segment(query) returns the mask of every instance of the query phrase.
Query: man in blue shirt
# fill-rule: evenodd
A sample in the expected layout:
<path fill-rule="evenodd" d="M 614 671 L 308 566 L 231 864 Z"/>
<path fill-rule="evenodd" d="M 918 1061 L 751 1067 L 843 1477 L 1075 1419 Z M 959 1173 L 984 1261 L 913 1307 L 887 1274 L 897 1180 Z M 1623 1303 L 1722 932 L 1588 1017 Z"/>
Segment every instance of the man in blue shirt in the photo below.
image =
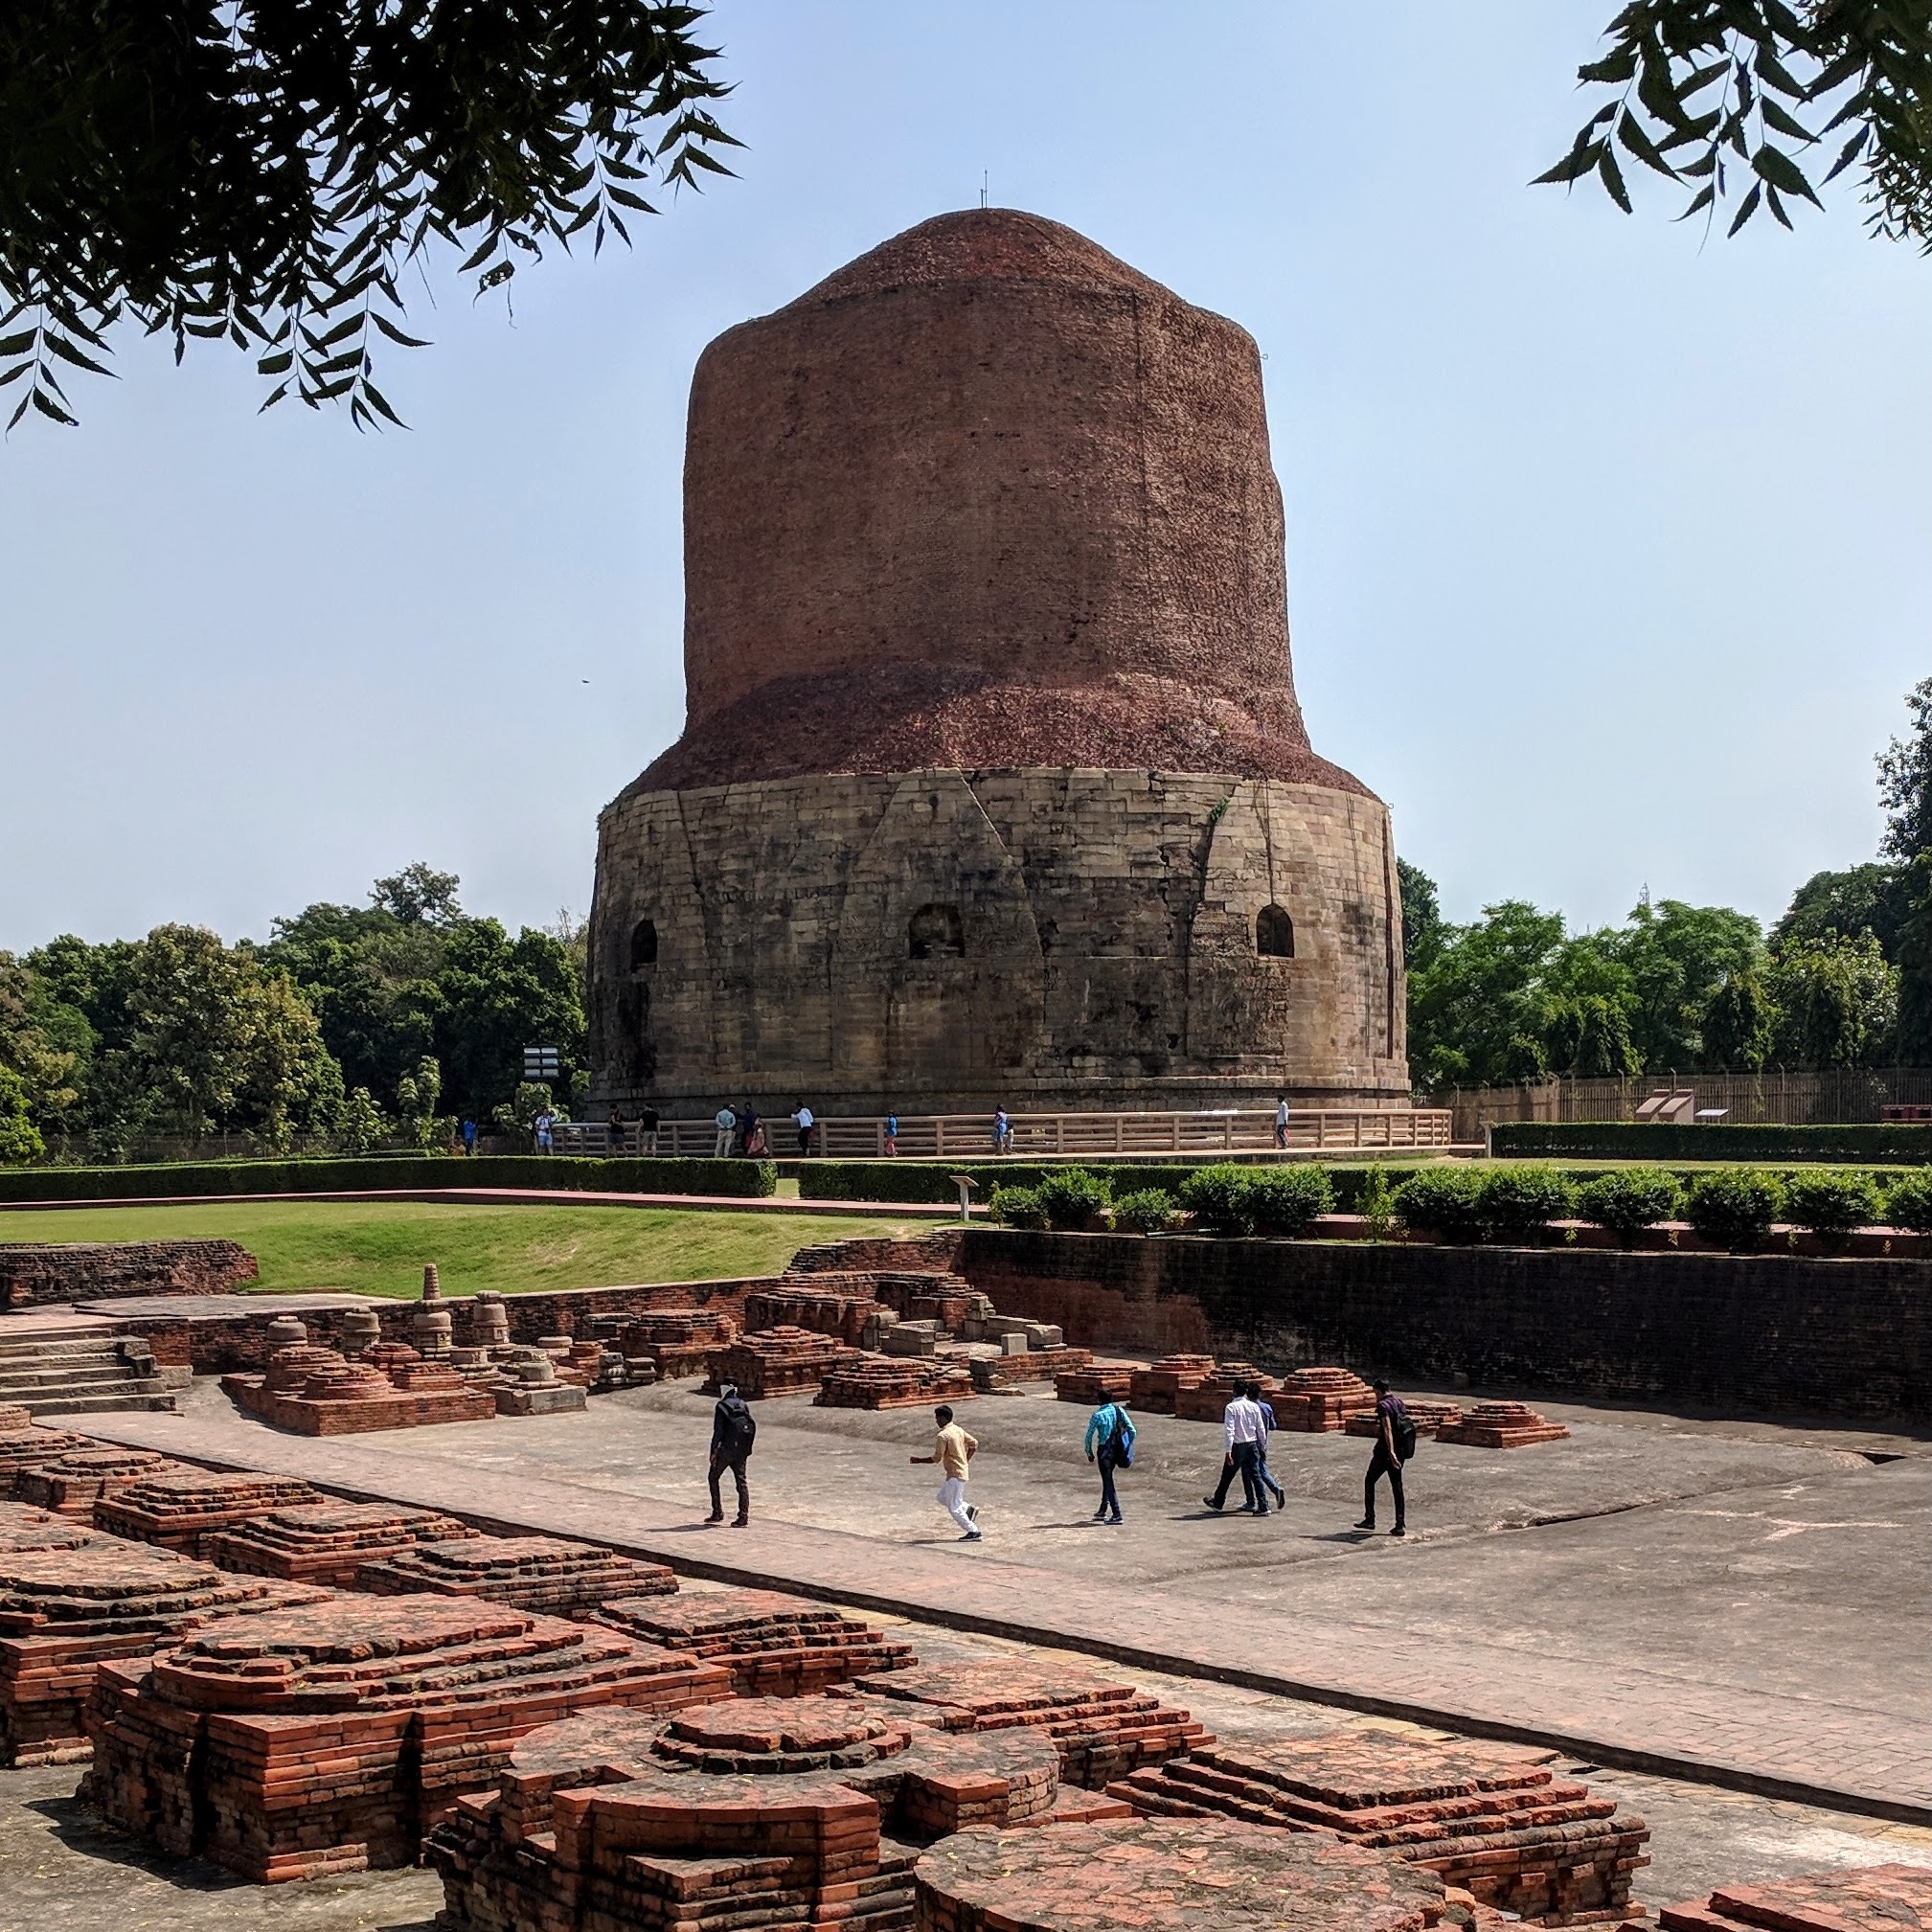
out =
<path fill-rule="evenodd" d="M 1101 1505 L 1092 1520 L 1119 1526 L 1124 1520 L 1114 1482 L 1115 1470 L 1130 1466 L 1135 1434 L 1125 1398 L 1118 1398 L 1095 1410 L 1088 1423 L 1083 1444 L 1087 1461 L 1097 1464 L 1102 1481 Z"/>

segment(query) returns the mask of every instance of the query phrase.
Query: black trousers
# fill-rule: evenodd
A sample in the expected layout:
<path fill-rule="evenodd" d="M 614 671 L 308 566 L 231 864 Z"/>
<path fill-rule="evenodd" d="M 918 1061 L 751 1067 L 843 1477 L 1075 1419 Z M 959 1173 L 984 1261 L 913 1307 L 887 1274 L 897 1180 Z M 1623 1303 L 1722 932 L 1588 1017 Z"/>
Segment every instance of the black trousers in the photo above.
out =
<path fill-rule="evenodd" d="M 1386 1444 L 1378 1441 L 1366 1475 L 1364 1489 L 1364 1520 L 1373 1524 L 1375 1513 L 1377 1482 L 1384 1474 L 1388 1476 L 1395 1511 L 1395 1527 L 1405 1528 L 1405 1504 L 1401 1463 L 1390 1457 Z"/>
<path fill-rule="evenodd" d="M 733 1454 L 729 1449 L 713 1450 L 709 1466 L 710 1496 L 714 1514 L 722 1515 L 720 1481 L 727 1468 L 735 1480 L 739 1516 L 749 1517 L 749 1496 L 746 1473 L 747 1453 Z"/>
<path fill-rule="evenodd" d="M 1114 1479 L 1116 1469 L 1122 1466 L 1107 1449 L 1102 1448 L 1096 1457 L 1102 1486 L 1101 1512 L 1117 1518 L 1122 1514 Z"/>

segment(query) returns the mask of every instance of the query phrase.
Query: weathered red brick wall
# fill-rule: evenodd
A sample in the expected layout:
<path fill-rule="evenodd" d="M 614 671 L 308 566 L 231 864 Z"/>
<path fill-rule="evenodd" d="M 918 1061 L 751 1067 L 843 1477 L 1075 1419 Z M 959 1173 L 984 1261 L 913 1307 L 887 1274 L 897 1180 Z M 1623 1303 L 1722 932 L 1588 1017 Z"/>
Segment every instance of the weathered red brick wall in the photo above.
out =
<path fill-rule="evenodd" d="M 259 1277 L 257 1259 L 237 1242 L 224 1239 L 188 1239 L 146 1242 L 82 1243 L 0 1243 L 0 1307 L 18 1307 L 98 1298 L 172 1293 L 217 1294 Z"/>
<path fill-rule="evenodd" d="M 965 1232 L 956 1267 L 1004 1311 L 1061 1324 L 1070 1344 L 1128 1352 L 1210 1352 L 1277 1371 L 1321 1363 L 1439 1381 L 1465 1375 L 1473 1385 L 1678 1403 L 1745 1414 L 1836 1416 L 1911 1422 L 1932 1421 L 1932 1261 L 1449 1247 L 1038 1234 L 975 1227 Z"/>

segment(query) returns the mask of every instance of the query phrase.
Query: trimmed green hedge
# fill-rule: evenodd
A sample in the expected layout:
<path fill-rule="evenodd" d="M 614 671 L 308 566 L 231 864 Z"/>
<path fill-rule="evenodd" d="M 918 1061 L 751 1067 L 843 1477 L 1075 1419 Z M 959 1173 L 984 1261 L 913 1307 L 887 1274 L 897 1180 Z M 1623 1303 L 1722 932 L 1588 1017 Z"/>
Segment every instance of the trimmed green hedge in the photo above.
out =
<path fill-rule="evenodd" d="M 220 1195 L 483 1188 L 503 1188 L 767 1197 L 776 1193 L 776 1164 L 737 1158 L 615 1158 L 519 1155 L 463 1158 L 386 1155 L 345 1159 L 156 1164 L 118 1167 L 58 1167 L 0 1170 L 0 1203 L 187 1195 Z"/>
<path fill-rule="evenodd" d="M 1626 1122 L 1563 1124 L 1536 1122 L 1496 1124 L 1489 1135 L 1492 1152 L 1501 1157 L 1762 1163 L 1797 1162 L 1921 1164 L 1932 1160 L 1932 1125 L 1872 1124 L 1810 1125 L 1716 1124 L 1703 1126 Z"/>

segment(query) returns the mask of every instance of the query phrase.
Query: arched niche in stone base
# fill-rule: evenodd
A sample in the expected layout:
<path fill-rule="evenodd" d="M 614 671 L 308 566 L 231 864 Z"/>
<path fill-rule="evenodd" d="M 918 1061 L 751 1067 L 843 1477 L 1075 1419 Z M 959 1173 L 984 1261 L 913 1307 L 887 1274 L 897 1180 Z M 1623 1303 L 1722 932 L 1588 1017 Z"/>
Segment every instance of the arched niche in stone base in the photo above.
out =
<path fill-rule="evenodd" d="M 1044 1020 L 1043 967 L 1039 938 L 1021 868 L 959 772 L 932 771 L 903 776 L 853 868 L 845 893 L 832 966 L 835 1018 L 834 1058 L 843 1080 L 905 1095 L 988 1086 L 1027 1072 L 1038 1053 Z M 911 943 L 916 916 L 927 940 L 945 919 L 934 907 L 957 911 L 960 946 Z"/>

